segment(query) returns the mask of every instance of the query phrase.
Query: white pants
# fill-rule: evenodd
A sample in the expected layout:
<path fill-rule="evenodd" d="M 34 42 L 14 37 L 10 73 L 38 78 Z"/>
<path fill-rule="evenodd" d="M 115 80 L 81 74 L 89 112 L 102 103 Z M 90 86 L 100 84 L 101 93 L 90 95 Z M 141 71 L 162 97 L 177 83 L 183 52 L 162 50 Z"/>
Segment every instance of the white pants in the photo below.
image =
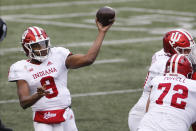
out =
<path fill-rule="evenodd" d="M 188 131 L 190 126 L 186 125 L 186 122 L 178 117 L 175 116 L 167 113 L 161 112 L 150 111 L 146 113 L 141 121 L 139 126 L 137 130 L 138 131 Z"/>
<path fill-rule="evenodd" d="M 78 130 L 76 126 L 74 114 L 71 108 L 67 108 L 63 116 L 64 116 L 65 120 L 65 121 L 58 124 L 49 124 L 34 122 L 33 125 L 34 123 L 34 127 L 35 131 L 78 131 Z"/>
<path fill-rule="evenodd" d="M 150 92 L 146 91 L 143 91 L 143 92 L 139 100 L 138 101 L 129 112 L 128 120 L 128 124 L 130 131 L 136 131 L 138 126 L 139 126 L 140 122 L 144 115 L 146 111 L 146 105 Z"/>

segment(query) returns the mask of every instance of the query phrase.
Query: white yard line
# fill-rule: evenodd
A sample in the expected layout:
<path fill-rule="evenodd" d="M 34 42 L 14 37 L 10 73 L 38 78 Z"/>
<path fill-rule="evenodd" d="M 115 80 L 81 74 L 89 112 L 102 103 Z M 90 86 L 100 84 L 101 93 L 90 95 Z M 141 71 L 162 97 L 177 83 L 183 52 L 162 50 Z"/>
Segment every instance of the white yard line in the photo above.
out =
<path fill-rule="evenodd" d="M 146 37 L 144 38 L 137 38 L 133 39 L 117 40 L 105 41 L 104 40 L 103 45 L 116 45 L 129 44 L 138 43 L 142 43 L 150 41 L 158 41 L 162 39 L 162 37 Z M 88 46 L 92 45 L 92 42 L 83 42 L 81 43 L 75 43 L 63 44 L 57 45 L 55 46 L 60 46 L 68 48 L 69 47 L 77 47 L 84 46 Z M 23 51 L 22 50 L 21 48 L 1 48 L 0 51 L 0 55 L 5 55 L 7 53 L 19 51 Z"/>
<path fill-rule="evenodd" d="M 8 18 L 10 19 L 6 19 L 9 21 L 23 23 L 29 23 L 38 24 L 47 25 L 51 25 L 63 27 L 67 27 L 78 28 L 93 29 L 97 29 L 98 28 L 94 25 L 86 24 L 70 23 L 64 22 L 51 21 L 41 20 L 25 19 L 21 18 L 21 19 Z"/>
<path fill-rule="evenodd" d="M 4 15 L 0 16 L 5 19 L 6 19 L 10 20 L 8 19 L 21 18 L 28 18 L 33 19 L 31 18 L 36 19 L 47 19 L 47 20 L 51 19 L 66 18 L 82 17 L 83 16 L 95 16 L 95 13 L 97 12 L 80 12 L 76 13 L 70 13 L 54 14 L 43 15 L 35 14 L 18 14 Z"/>
<path fill-rule="evenodd" d="M 139 12 L 143 12 L 157 14 L 163 14 L 176 15 L 191 16 L 196 16 L 196 14 L 192 12 L 184 12 L 180 11 L 168 10 L 154 9 L 140 8 L 126 7 L 121 7 L 123 8 L 118 8 L 118 11 L 130 11 Z"/>
<path fill-rule="evenodd" d="M 9 19 L 8 20 L 12 18 L 28 18 L 45 19 L 50 19 L 65 18 L 69 18 L 85 16 L 94 16 L 97 10 L 96 8 L 94 11 L 90 12 L 86 12 L 70 13 L 53 14 L 47 15 L 31 14 L 16 14 L 4 15 L 0 16 L 5 19 Z M 121 12 L 125 11 L 134 12 L 153 13 L 154 14 L 171 15 L 178 15 L 187 16 L 191 17 L 196 16 L 196 14 L 192 12 L 185 12 L 170 10 L 151 9 L 146 8 L 142 8 L 126 7 L 121 7 L 119 8 L 115 8 L 116 12 Z M 1 8 L 4 6 L 0 7 L 0 11 L 1 9 Z"/>
<path fill-rule="evenodd" d="M 14 10 L 29 9 L 39 8 L 52 7 L 62 7 L 74 5 L 87 5 L 91 4 L 89 5 L 98 4 L 102 4 L 106 5 L 104 4 L 117 3 L 128 2 L 135 1 L 136 2 L 141 0 L 100 0 L 98 1 L 83 1 L 67 2 L 57 2 L 53 3 L 41 4 L 36 4 L 20 5 L 15 5 L 5 6 L 1 6 L 0 9 L 1 11 L 8 10 Z"/>
<path fill-rule="evenodd" d="M 103 95 L 118 94 L 130 93 L 139 92 L 143 90 L 144 89 L 129 89 L 127 90 L 116 90 L 112 91 L 100 92 L 88 93 L 74 94 L 73 93 L 72 98 L 74 98 L 86 96 L 96 96 Z"/>
<path fill-rule="evenodd" d="M 17 19 L 13 18 L 7 18 L 7 21 L 9 21 L 23 23 L 31 23 L 35 24 L 50 25 L 64 27 L 79 28 L 92 29 L 96 29 L 97 31 L 97 27 L 95 25 L 89 24 L 84 24 L 72 23 L 62 22 L 52 21 L 42 20 L 26 19 L 24 19 L 20 18 L 22 19 L 15 18 Z M 149 28 L 145 28 L 137 27 L 139 28 L 131 27 L 113 27 L 109 30 L 114 31 L 132 31 L 149 32 L 150 29 Z"/>
<path fill-rule="evenodd" d="M 109 63 L 113 63 L 124 62 L 128 61 L 125 59 L 112 59 L 108 60 L 97 60 L 93 63 L 96 64 L 100 64 Z"/>
<path fill-rule="evenodd" d="M 151 41 L 157 41 L 162 39 L 162 37 L 145 37 L 141 38 L 137 38 L 129 39 L 121 40 L 117 40 L 103 41 L 103 45 L 119 45 L 126 44 L 141 43 Z M 84 42 L 80 43 L 76 43 L 64 44 L 62 44 L 58 46 L 71 47 L 84 46 L 88 46 L 92 45 L 92 42 Z"/>
<path fill-rule="evenodd" d="M 89 96 L 95 96 L 106 95 L 117 94 L 132 93 L 139 92 L 143 90 L 144 89 L 130 89 L 126 90 L 116 90 L 112 91 L 100 92 L 87 93 L 83 93 L 75 94 L 71 95 L 72 98 L 75 98 Z M 13 99 L 15 100 L 2 100 L 1 99 L 0 104 L 15 103 L 18 103 L 19 102 L 18 99 Z"/>

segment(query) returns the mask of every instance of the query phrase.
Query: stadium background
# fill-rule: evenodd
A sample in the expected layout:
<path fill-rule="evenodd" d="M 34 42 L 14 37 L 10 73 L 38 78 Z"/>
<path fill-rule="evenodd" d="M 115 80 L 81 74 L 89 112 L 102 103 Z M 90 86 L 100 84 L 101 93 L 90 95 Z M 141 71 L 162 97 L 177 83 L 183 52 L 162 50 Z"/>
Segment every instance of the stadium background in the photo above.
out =
<path fill-rule="evenodd" d="M 106 36 L 105 40 L 99 55 L 94 65 L 76 70 L 69 70 L 68 85 L 72 95 L 72 107 L 75 113 L 77 126 L 80 131 L 128 131 L 128 127 L 127 120 L 129 111 L 139 98 L 142 92 L 142 88 L 145 78 L 153 53 L 162 48 L 162 37 L 164 33 L 170 29 L 177 28 L 184 28 L 188 30 L 196 37 L 196 24 L 195 20 L 196 14 L 196 0 L 104 0 L 54 0 L 0 0 L 0 15 L 6 21 L 8 28 L 8 33 L 6 38 L 0 45 L 0 116 L 6 126 L 13 128 L 16 131 L 33 131 L 32 118 L 32 114 L 31 109 L 24 110 L 19 106 L 16 88 L 16 84 L 7 82 L 7 76 L 10 64 L 22 59 L 26 59 L 21 49 L 20 41 L 23 31 L 29 26 L 35 25 L 44 28 L 51 39 L 52 46 L 62 46 L 70 49 L 72 53 L 85 53 L 97 35 L 97 29 L 94 22 L 96 11 L 101 7 L 107 5 L 113 7 L 116 11 L 116 22 Z"/>

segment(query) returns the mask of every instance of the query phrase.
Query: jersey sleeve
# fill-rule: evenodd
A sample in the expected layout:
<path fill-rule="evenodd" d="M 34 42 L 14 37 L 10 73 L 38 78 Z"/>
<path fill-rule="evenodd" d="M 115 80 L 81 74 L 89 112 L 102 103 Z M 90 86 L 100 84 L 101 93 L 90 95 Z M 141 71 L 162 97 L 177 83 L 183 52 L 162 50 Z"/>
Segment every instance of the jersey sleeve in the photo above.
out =
<path fill-rule="evenodd" d="M 146 91 L 150 91 L 151 84 L 151 80 L 155 77 L 159 75 L 160 74 L 158 74 L 154 72 L 148 72 L 148 75 L 147 73 L 146 79 L 144 85 L 144 90 Z"/>
<path fill-rule="evenodd" d="M 151 65 L 149 69 L 148 74 L 146 78 L 144 86 L 144 90 L 149 91 L 150 89 L 149 83 L 154 77 L 158 76 L 162 76 L 164 75 L 166 63 L 169 58 L 170 57 L 165 55 L 163 50 L 161 50 L 157 52 L 153 55 Z"/>
<path fill-rule="evenodd" d="M 161 72 L 161 70 L 160 67 L 161 69 L 160 62 L 161 62 L 160 58 L 157 57 L 159 56 L 155 53 L 152 58 L 152 60 L 149 70 L 149 72 L 153 72 L 157 73 Z"/>
<path fill-rule="evenodd" d="M 165 54 L 163 50 L 161 50 L 157 52 L 153 55 L 151 65 L 149 69 L 149 72 L 153 72 L 159 75 L 163 75 L 165 72 L 165 67 L 167 62 L 170 57 L 166 55 Z"/>
<path fill-rule="evenodd" d="M 67 58 L 71 53 L 72 52 L 68 51 L 70 50 L 62 47 L 55 47 L 55 49 L 57 53 L 64 62 Z"/>
<path fill-rule="evenodd" d="M 9 82 L 13 82 L 19 80 L 25 80 L 25 75 L 24 70 L 20 69 L 20 65 L 16 63 L 16 64 L 11 65 L 11 66 L 8 73 L 8 80 Z"/>
<path fill-rule="evenodd" d="M 159 63 L 158 59 L 159 60 L 158 58 L 157 60 L 157 54 L 159 53 L 155 53 L 152 57 L 152 59 L 150 67 L 147 75 L 145 80 L 144 87 L 145 92 L 146 91 L 150 91 L 150 81 L 155 77 L 159 75 L 160 75 L 159 65 L 156 63 Z"/>

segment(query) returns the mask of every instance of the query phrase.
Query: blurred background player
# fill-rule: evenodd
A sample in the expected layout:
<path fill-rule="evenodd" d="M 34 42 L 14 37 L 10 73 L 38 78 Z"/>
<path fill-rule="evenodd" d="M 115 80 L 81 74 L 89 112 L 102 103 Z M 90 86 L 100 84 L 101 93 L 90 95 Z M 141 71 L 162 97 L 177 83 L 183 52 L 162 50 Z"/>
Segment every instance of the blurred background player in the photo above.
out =
<path fill-rule="evenodd" d="M 30 27 L 26 30 L 22 36 L 22 46 L 25 52 L 29 59 L 27 60 L 22 60 L 15 63 L 10 67 L 10 72 L 7 80 L 16 82 L 20 104 L 23 109 L 30 107 L 32 107 L 34 124 L 35 131 L 76 131 L 78 130 L 75 123 L 74 113 L 70 107 L 71 105 L 71 96 L 69 91 L 67 87 L 67 74 L 69 69 L 74 69 L 86 66 L 92 64 L 95 60 L 98 54 L 100 49 L 106 33 L 113 23 L 107 26 L 102 26 L 96 19 L 96 23 L 98 28 L 98 34 L 93 44 L 88 51 L 87 54 L 72 54 L 68 49 L 61 47 L 50 47 L 50 39 L 46 33 L 43 29 L 35 26 Z"/>
<path fill-rule="evenodd" d="M 6 36 L 7 32 L 7 26 L 5 22 L 0 18 L 0 42 L 3 41 Z M 0 121 L 0 131 L 12 131 L 12 129 L 6 128 L 1 121 L 1 118 Z"/>
<path fill-rule="evenodd" d="M 183 29 L 177 29 L 169 31 L 164 35 L 163 40 L 163 49 L 162 49 L 154 54 L 152 58 L 151 66 L 150 66 L 144 85 L 144 89 L 142 94 L 140 98 L 137 103 L 133 106 L 129 113 L 128 120 L 129 129 L 132 131 L 136 131 L 137 128 L 141 120 L 145 113 L 145 109 L 148 97 L 150 92 L 147 90 L 146 89 L 151 87 L 148 87 L 148 83 L 156 76 L 163 75 L 165 72 L 165 66 L 167 61 L 171 56 L 172 55 L 177 53 L 178 54 L 184 54 L 188 55 L 195 44 L 195 43 L 191 34 L 187 31 Z"/>
<path fill-rule="evenodd" d="M 196 97 L 196 81 L 190 79 L 193 71 L 192 69 L 192 65 L 188 58 L 182 54 L 180 55 L 174 54 L 168 61 L 166 65 L 166 76 L 158 76 L 152 79 L 149 84 L 151 92 L 147 104 L 147 112 L 141 121 L 139 126 L 138 131 L 189 131 L 190 125 L 196 122 L 196 103 L 195 105 Z M 149 90 L 149 88 L 146 89 Z"/>
<path fill-rule="evenodd" d="M 6 36 L 7 32 L 7 26 L 5 22 L 6 21 L 3 21 L 0 17 L 0 42 L 3 41 Z"/>

